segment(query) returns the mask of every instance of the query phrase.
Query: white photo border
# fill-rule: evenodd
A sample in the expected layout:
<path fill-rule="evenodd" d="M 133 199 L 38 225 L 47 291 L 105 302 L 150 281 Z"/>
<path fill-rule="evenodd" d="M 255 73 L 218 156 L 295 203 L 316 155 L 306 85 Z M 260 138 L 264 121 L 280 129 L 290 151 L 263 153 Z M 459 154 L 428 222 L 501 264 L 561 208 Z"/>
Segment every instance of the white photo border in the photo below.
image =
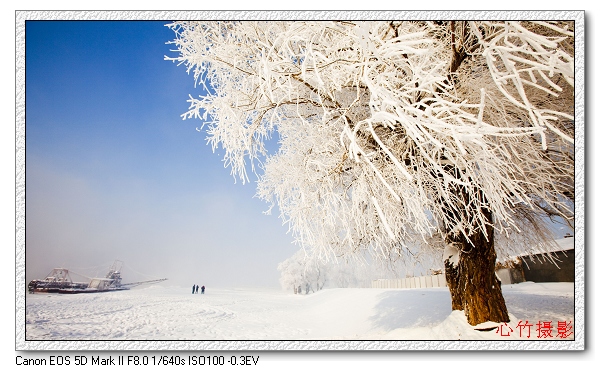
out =
<path fill-rule="evenodd" d="M 585 35 L 584 11 L 113 11 L 103 10 L 99 11 L 15 11 L 15 18 L 15 185 L 15 315 L 15 351 L 175 351 L 328 351 L 406 351 L 479 350 L 585 350 L 585 257 L 584 164 L 585 82 L 585 55 L 584 51 Z M 450 20 L 455 19 L 534 20 L 571 20 L 575 22 L 575 124 L 575 214 L 575 306 L 574 341 L 34 341 L 26 340 L 25 329 L 25 127 L 25 21 L 32 20 L 164 20 L 190 20 L 194 19 L 229 19 L 240 20 L 263 19 L 267 20 L 298 19 L 362 19 L 366 20 L 389 19 L 407 20 L 422 19 Z"/>

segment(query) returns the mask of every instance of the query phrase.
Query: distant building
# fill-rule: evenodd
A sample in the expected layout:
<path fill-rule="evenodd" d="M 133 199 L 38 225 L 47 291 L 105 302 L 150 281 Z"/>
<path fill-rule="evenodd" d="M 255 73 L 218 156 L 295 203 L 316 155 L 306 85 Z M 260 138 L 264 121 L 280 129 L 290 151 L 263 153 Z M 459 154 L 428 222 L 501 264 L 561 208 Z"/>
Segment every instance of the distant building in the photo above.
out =
<path fill-rule="evenodd" d="M 568 235 L 561 239 L 555 240 L 556 245 L 544 253 L 533 251 L 526 255 L 522 255 L 496 265 L 496 274 L 502 284 L 513 284 L 527 281 L 534 282 L 575 282 L 575 258 L 574 239 L 572 235 Z M 378 279 L 371 282 L 371 288 L 411 288 L 446 287 L 445 276 L 442 270 L 435 270 L 429 276 L 409 277 L 398 279 Z M 551 253 L 552 258 L 546 256 Z"/>
<path fill-rule="evenodd" d="M 572 235 L 568 235 L 564 238 L 556 240 L 557 245 L 549 251 L 552 256 L 552 260 L 546 254 L 540 253 L 533 253 L 526 255 L 522 255 L 509 264 L 502 264 L 497 269 L 497 274 L 503 284 L 509 284 L 527 281 L 536 282 L 574 282 L 575 278 L 575 258 L 574 239 Z"/>

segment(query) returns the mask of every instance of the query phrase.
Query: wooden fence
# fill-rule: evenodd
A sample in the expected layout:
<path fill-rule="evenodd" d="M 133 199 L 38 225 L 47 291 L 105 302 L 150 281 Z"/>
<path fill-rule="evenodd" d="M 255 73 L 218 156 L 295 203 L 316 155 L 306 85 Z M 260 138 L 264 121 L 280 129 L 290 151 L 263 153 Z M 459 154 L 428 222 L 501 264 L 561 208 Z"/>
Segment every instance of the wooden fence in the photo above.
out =
<path fill-rule="evenodd" d="M 447 287 L 445 275 L 441 274 L 442 275 L 431 275 L 427 276 L 411 277 L 399 279 L 379 279 L 372 281 L 371 288 L 419 288 L 442 287 Z"/>

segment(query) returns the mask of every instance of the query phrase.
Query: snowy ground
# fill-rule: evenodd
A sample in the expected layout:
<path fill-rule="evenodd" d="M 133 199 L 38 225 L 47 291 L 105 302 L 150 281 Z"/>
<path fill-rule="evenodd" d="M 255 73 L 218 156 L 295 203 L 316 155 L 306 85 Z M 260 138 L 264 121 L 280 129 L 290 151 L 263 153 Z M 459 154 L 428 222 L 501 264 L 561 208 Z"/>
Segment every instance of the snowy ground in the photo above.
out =
<path fill-rule="evenodd" d="M 191 294 L 191 288 L 175 288 L 161 285 L 109 293 L 69 295 L 51 294 L 26 294 L 25 340 L 308 340 L 543 340 L 561 340 L 559 336 L 566 335 L 567 340 L 573 340 L 575 328 L 574 283 L 522 283 L 502 287 L 511 318 L 511 322 L 491 331 L 478 331 L 466 323 L 463 312 L 451 311 L 449 293 L 446 288 L 412 289 L 329 289 L 308 295 L 296 295 L 278 290 L 229 290 L 208 288 L 206 294 Z M 543 328 L 536 325 L 546 323 L 552 337 L 543 338 Z M 532 327 L 518 327 L 528 322 Z M 531 337 L 525 337 L 528 329 Z"/>

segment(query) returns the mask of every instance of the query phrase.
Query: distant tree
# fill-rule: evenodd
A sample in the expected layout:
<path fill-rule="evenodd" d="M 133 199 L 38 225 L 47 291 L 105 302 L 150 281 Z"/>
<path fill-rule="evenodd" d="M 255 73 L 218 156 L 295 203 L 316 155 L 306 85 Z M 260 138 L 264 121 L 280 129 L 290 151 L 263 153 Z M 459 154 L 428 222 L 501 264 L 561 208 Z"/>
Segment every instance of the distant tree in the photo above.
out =
<path fill-rule="evenodd" d="M 190 96 L 190 108 L 183 118 L 201 118 L 213 148 L 223 147 L 225 164 L 235 177 L 248 182 L 247 167 L 259 175 L 257 196 L 279 207 L 282 217 L 302 245 L 314 248 L 322 257 L 349 255 L 368 250 L 383 259 L 412 259 L 415 247 L 425 252 L 427 240 L 441 235 L 446 249 L 443 259 L 454 310 L 463 310 L 469 323 L 510 320 L 494 269 L 497 254 L 521 247 L 509 244 L 493 244 L 499 234 L 507 242 L 527 224 L 541 240 L 549 237 L 541 226 L 547 215 L 573 221 L 574 199 L 574 22 L 495 22 L 448 21 L 438 22 L 391 21 L 371 22 L 178 22 L 168 25 L 177 35 L 172 43 L 180 55 L 166 59 L 183 63 L 208 93 L 197 98 Z M 279 138 L 279 151 L 268 155 L 266 145 L 276 132 Z"/>
<path fill-rule="evenodd" d="M 304 267 L 298 259 L 294 259 L 295 255 L 278 264 L 278 271 L 280 271 L 280 283 L 283 289 L 292 289 L 297 294 L 297 289 L 304 281 L 304 277 L 303 273 Z"/>
<path fill-rule="evenodd" d="M 324 288 L 328 278 L 328 271 L 323 261 L 316 259 L 314 255 L 308 253 L 303 249 L 299 249 L 294 255 L 278 265 L 278 269 L 280 272 L 280 282 L 283 289 L 293 289 L 299 286 L 305 286 L 305 293 L 318 291 Z"/>
<path fill-rule="evenodd" d="M 348 264 L 348 262 L 333 262 L 326 267 L 330 269 L 328 273 L 331 278 L 332 284 L 336 287 L 344 288 L 351 287 L 357 287 L 360 279 L 358 276 L 359 274 L 358 269 L 360 266 L 356 264 Z"/>

